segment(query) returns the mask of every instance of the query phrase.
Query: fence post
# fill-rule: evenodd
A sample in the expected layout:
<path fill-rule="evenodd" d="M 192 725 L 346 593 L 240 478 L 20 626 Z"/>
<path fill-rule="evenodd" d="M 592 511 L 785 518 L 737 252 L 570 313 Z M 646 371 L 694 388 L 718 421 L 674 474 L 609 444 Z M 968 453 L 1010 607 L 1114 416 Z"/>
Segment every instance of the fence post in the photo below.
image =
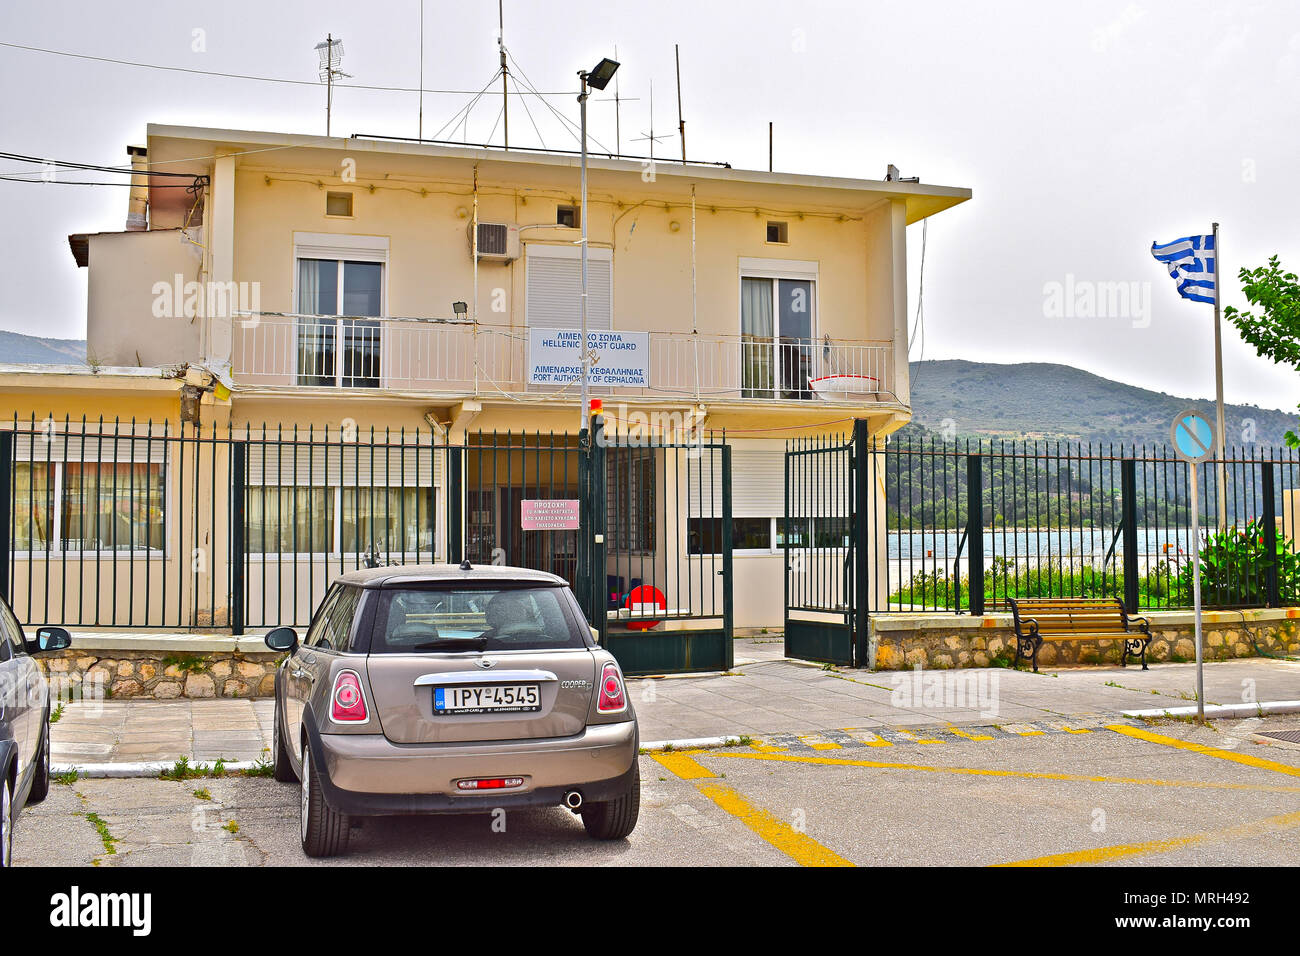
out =
<path fill-rule="evenodd" d="M 246 477 L 248 441 L 233 441 L 229 444 L 231 457 L 230 466 L 231 483 L 230 574 L 231 586 L 229 618 L 232 635 L 238 636 L 244 633 L 245 620 L 244 591 L 246 559 L 245 525 Z"/>
<path fill-rule="evenodd" d="M 13 461 L 14 435 L 12 431 L 0 431 L 0 596 L 10 602 L 9 586 L 11 558 L 11 496 L 13 492 Z"/>
<path fill-rule="evenodd" d="M 606 603 L 603 599 L 606 569 L 606 543 L 605 539 L 607 518 L 606 487 L 607 476 L 604 421 L 602 416 L 595 415 L 592 424 L 590 479 L 591 496 L 590 509 L 591 530 L 590 539 L 591 543 L 588 585 L 588 599 L 591 609 L 593 623 L 599 634 L 599 642 L 602 647 L 607 646 L 608 616 L 606 612 Z"/>
<path fill-rule="evenodd" d="M 868 658 L 868 635 L 871 606 L 871 586 L 870 563 L 875 551 L 872 530 L 867 519 L 869 513 L 867 502 L 871 499 L 872 487 L 870 477 L 870 432 L 868 420 L 855 418 L 853 429 L 852 479 L 854 483 L 854 507 L 852 511 L 853 548 L 855 552 L 853 646 L 854 666 L 862 666 Z"/>
<path fill-rule="evenodd" d="M 967 453 L 967 539 L 969 550 L 969 572 L 968 577 L 969 609 L 972 616 L 982 616 L 985 610 L 982 517 L 983 486 L 982 475 L 982 455 Z"/>
<path fill-rule="evenodd" d="M 465 501 L 462 470 L 463 448 L 446 445 L 446 474 L 447 562 L 459 565 L 464 557 L 463 538 L 463 518 L 465 510 Z"/>
<path fill-rule="evenodd" d="M 1132 457 L 1121 460 L 1121 524 L 1123 539 L 1124 604 L 1128 613 L 1137 614 L 1139 599 L 1138 579 L 1139 575 L 1137 520 L 1136 462 Z"/>
<path fill-rule="evenodd" d="M 1277 558 L 1277 528 L 1275 494 L 1275 471 L 1273 461 L 1261 462 L 1261 485 L 1263 504 L 1261 520 L 1262 524 L 1263 550 L 1266 557 L 1264 567 L 1266 604 L 1271 607 L 1281 606 L 1280 585 Z"/>
<path fill-rule="evenodd" d="M 723 597 L 724 669 L 730 671 L 734 665 L 734 607 L 733 590 L 732 483 L 732 448 L 724 441 L 722 452 L 722 551 Z"/>

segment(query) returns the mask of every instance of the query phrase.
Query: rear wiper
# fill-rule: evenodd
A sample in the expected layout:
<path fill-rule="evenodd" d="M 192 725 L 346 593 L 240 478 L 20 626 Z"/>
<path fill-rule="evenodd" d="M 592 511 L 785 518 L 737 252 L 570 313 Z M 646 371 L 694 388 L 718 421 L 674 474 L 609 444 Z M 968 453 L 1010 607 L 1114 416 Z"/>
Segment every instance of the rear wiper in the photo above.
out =
<path fill-rule="evenodd" d="M 476 649 L 481 650 L 485 648 L 487 643 L 487 637 L 480 637 L 476 638 L 450 638 L 432 641 L 412 646 L 410 650 L 419 651 L 449 649 Z"/>

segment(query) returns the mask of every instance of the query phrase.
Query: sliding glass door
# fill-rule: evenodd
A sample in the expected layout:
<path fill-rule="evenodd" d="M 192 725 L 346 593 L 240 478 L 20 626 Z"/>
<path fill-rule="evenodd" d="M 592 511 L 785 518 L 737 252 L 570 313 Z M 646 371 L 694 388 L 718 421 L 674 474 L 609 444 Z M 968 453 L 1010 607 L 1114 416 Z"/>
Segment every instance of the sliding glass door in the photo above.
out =
<path fill-rule="evenodd" d="M 804 399 L 813 397 L 808 382 L 811 375 L 814 338 L 814 303 L 815 283 L 811 280 L 780 279 L 761 277 L 743 277 L 741 281 L 741 351 L 742 397 Z"/>
<path fill-rule="evenodd" d="M 382 315 L 383 263 L 302 258 L 298 260 L 298 314 L 312 317 L 298 319 L 297 346 L 297 382 L 302 385 L 320 385 L 359 388 L 378 388 L 381 380 L 380 355 L 381 323 L 361 317 Z"/>

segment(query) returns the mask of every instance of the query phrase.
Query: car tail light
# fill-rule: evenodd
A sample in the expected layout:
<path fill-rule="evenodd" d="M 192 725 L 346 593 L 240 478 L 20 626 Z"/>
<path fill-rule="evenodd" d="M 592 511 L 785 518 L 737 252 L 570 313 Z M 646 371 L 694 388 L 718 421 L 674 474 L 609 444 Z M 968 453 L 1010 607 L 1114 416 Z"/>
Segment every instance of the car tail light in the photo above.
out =
<path fill-rule="evenodd" d="M 508 777 L 504 778 L 494 778 L 462 780 L 457 782 L 457 789 L 464 790 L 514 789 L 522 786 L 524 782 L 523 777 Z"/>
<path fill-rule="evenodd" d="M 601 713 L 613 713 L 620 712 L 626 709 L 626 695 L 624 681 L 616 663 L 606 663 L 603 668 L 601 678 L 597 703 L 597 711 Z"/>
<path fill-rule="evenodd" d="M 368 719 L 364 696 L 358 674 L 352 671 L 339 672 L 334 684 L 331 703 L 331 719 L 336 722 L 362 722 Z"/>

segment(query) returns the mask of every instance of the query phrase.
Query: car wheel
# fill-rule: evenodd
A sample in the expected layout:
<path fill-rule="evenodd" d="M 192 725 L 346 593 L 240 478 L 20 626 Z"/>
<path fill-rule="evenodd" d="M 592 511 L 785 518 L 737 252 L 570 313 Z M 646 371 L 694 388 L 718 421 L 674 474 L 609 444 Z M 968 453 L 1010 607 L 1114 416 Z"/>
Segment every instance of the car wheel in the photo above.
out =
<path fill-rule="evenodd" d="M 35 773 L 26 802 L 29 804 L 38 803 L 44 800 L 49 792 L 50 780 L 50 726 L 47 718 L 45 722 L 42 738 L 37 756 Z"/>
<path fill-rule="evenodd" d="M 614 800 L 584 804 L 581 811 L 584 827 L 591 837 L 601 840 L 611 840 L 624 838 L 634 830 L 639 817 L 640 785 L 639 765 L 627 790 Z"/>
<path fill-rule="evenodd" d="M 320 782 L 320 772 L 311 762 L 310 745 L 304 743 L 302 763 L 301 786 L 300 835 L 304 852 L 310 857 L 324 857 L 336 855 L 346 850 L 349 832 L 349 821 L 347 816 L 334 811 L 325 803 Z"/>
<path fill-rule="evenodd" d="M 281 722 L 279 705 L 277 701 L 273 723 L 273 739 L 272 743 L 273 777 L 276 781 L 289 783 L 297 782 L 299 778 L 294 773 L 285 744 Z"/>
<path fill-rule="evenodd" d="M 9 868 L 12 864 L 12 840 L 14 811 L 13 804 L 12 784 L 6 774 L 0 797 L 0 867 Z"/>

